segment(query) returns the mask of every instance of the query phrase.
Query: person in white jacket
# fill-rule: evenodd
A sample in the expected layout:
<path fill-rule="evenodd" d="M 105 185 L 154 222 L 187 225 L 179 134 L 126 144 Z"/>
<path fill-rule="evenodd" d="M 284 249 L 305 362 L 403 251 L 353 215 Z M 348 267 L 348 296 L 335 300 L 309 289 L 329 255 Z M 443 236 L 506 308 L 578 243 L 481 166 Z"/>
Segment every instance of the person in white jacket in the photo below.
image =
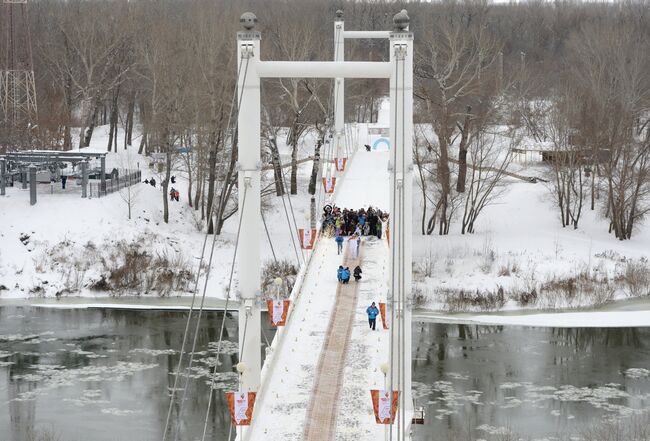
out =
<path fill-rule="evenodd" d="M 357 235 L 353 235 L 348 238 L 349 248 L 351 253 L 356 259 L 359 255 L 360 239 L 360 236 Z"/>

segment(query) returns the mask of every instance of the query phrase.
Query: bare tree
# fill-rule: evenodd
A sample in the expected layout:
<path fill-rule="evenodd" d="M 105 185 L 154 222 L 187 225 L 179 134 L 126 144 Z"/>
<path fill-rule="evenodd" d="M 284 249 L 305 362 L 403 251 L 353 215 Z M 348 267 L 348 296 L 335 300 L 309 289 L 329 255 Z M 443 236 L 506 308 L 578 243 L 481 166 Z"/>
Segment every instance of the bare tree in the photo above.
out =
<path fill-rule="evenodd" d="M 423 101 L 438 141 L 437 175 L 439 187 L 440 206 L 439 217 L 439 234 L 448 234 L 453 212 L 451 201 L 452 197 L 450 159 L 450 149 L 457 125 L 464 126 L 463 119 L 468 123 L 467 105 L 478 99 L 482 92 L 481 73 L 485 74 L 496 60 L 499 49 L 494 39 L 489 34 L 485 25 L 488 11 L 487 6 L 477 5 L 468 6 L 468 10 L 452 5 L 448 13 L 434 24 L 429 24 L 416 54 L 416 61 L 417 97 Z"/>
<path fill-rule="evenodd" d="M 137 202 L 140 189 L 139 182 L 126 182 L 124 187 L 119 188 L 119 193 L 120 197 L 127 207 L 128 213 L 128 219 L 131 220 L 132 216 L 132 210 Z M 125 176 L 124 179 L 131 179 L 130 174 L 133 170 L 133 160 L 130 152 L 126 152 L 126 157 L 122 156 L 121 159 L 121 167 L 127 171 L 128 176 Z"/>
<path fill-rule="evenodd" d="M 548 154 L 552 169 L 551 186 L 560 215 L 561 222 L 563 227 L 571 225 L 577 230 L 580 217 L 582 213 L 586 190 L 586 179 L 582 177 L 587 160 L 586 151 L 573 143 L 574 133 L 571 123 L 574 119 L 571 114 L 573 97 L 567 93 L 553 104 L 548 120 L 547 130 L 554 147 L 553 152 Z"/>
<path fill-rule="evenodd" d="M 596 25 L 585 26 L 572 40 L 570 46 L 576 60 L 574 70 L 580 98 L 584 102 L 580 120 L 581 138 L 591 145 L 592 164 L 601 164 L 607 191 L 607 201 L 605 213 L 610 221 L 610 231 L 620 240 L 631 239 L 634 223 L 643 218 L 650 208 L 648 201 L 650 194 L 650 142 L 646 129 L 638 130 L 639 122 L 650 108 L 650 79 L 648 75 L 650 64 L 646 42 L 640 38 L 645 25 L 630 17 L 622 16 L 606 29 Z M 592 179 L 592 205 L 594 183 Z"/>
<path fill-rule="evenodd" d="M 507 167 L 511 163 L 513 149 L 518 143 L 516 136 L 512 133 L 504 135 L 488 133 L 483 129 L 469 146 L 469 156 L 471 164 L 470 180 L 464 204 L 461 233 L 474 233 L 476 221 L 485 208 L 493 202 L 502 194 L 504 177 L 506 177 Z M 502 143 L 505 137 L 507 144 Z"/>

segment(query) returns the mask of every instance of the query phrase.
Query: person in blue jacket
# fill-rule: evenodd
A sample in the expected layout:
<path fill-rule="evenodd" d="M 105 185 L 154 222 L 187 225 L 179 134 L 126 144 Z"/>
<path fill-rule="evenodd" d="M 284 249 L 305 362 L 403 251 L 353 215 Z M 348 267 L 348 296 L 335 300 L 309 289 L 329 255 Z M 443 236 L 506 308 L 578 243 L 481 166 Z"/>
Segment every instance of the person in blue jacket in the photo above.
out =
<path fill-rule="evenodd" d="M 365 214 L 360 214 L 358 217 L 358 224 L 360 235 L 362 235 L 365 229 L 366 219 Z"/>
<path fill-rule="evenodd" d="M 337 278 L 339 282 L 341 282 L 343 281 L 343 277 L 344 267 L 341 265 L 340 265 L 337 271 Z"/>
<path fill-rule="evenodd" d="M 368 318 L 370 329 L 375 330 L 376 324 L 376 318 L 379 313 L 379 309 L 375 306 L 375 302 L 372 302 L 371 306 L 368 307 L 366 311 Z"/>
<path fill-rule="evenodd" d="M 347 285 L 350 279 L 351 273 L 348 267 L 345 267 L 342 271 L 342 283 Z"/>
<path fill-rule="evenodd" d="M 340 230 L 338 230 L 336 235 L 335 240 L 337 244 L 337 254 L 339 255 L 343 252 L 343 248 L 344 238 L 341 234 Z"/>

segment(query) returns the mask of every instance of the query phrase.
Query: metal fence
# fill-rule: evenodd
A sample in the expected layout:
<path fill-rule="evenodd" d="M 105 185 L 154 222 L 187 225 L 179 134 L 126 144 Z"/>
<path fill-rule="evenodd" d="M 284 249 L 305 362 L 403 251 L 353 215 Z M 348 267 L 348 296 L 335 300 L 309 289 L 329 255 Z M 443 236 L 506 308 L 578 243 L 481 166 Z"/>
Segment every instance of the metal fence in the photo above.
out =
<path fill-rule="evenodd" d="M 101 188 L 101 182 L 89 182 L 88 187 L 88 197 L 92 198 L 95 197 L 102 197 L 133 185 L 141 183 L 141 170 L 119 170 L 117 174 L 113 174 L 111 179 L 106 179 L 104 189 Z"/>
<path fill-rule="evenodd" d="M 105 180 L 105 189 L 103 190 L 99 178 L 92 178 L 88 180 L 87 195 L 90 198 L 99 198 L 136 184 L 141 183 L 141 170 L 132 170 L 120 169 L 107 176 Z M 61 180 L 55 182 L 45 183 L 42 182 L 37 184 L 37 192 L 41 194 L 82 194 L 82 179 L 77 176 L 68 176 L 64 190 Z M 19 181 L 14 181 L 13 186 L 22 190 L 24 185 Z M 28 191 L 30 185 L 27 183 L 23 189 Z"/>

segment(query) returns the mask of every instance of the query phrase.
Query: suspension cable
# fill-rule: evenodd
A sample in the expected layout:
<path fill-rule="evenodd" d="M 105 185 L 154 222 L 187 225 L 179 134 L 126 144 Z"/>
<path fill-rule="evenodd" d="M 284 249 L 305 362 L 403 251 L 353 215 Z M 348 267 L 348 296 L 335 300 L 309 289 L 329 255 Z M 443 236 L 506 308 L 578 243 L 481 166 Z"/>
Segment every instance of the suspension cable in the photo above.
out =
<path fill-rule="evenodd" d="M 395 296 L 396 286 L 396 272 L 395 270 L 397 254 L 395 244 L 395 238 L 396 234 L 393 234 L 393 243 L 389 245 L 391 249 L 391 257 L 392 261 L 391 268 L 391 288 L 390 292 L 391 312 L 391 328 L 389 345 L 390 351 L 390 386 L 391 402 L 394 386 L 394 375 L 393 370 L 395 366 L 394 353 L 396 334 L 396 312 Z M 396 233 L 397 228 L 397 219 L 393 221 L 397 206 L 397 136 L 396 130 L 397 128 L 397 109 L 394 110 L 393 139 L 392 164 L 392 186 L 393 198 L 391 202 L 391 211 L 389 214 L 389 229 L 392 223 L 393 233 Z M 397 92 L 398 76 L 397 59 L 395 60 L 394 86 L 394 95 L 396 98 Z M 391 422 L 389 430 L 389 440 L 393 441 L 393 429 L 394 423 L 391 417 Z M 397 57 L 397 51 L 392 56 Z"/>
<path fill-rule="evenodd" d="M 171 419 L 171 415 L 175 398 L 187 341 L 192 316 L 194 309 L 198 288 L 200 278 L 201 268 L 204 260 L 206 247 L 209 236 L 207 230 L 204 237 L 193 293 L 190 308 L 185 326 L 179 359 L 175 373 L 174 383 L 172 389 L 170 400 L 163 436 L 163 441 L 166 441 L 167 436 Z M 229 130 L 235 102 L 237 95 L 237 89 L 235 86 L 232 97 L 230 107 L 229 117 L 227 125 L 227 131 Z M 242 55 L 237 71 L 237 80 L 239 78 L 243 61 Z M 213 201 L 211 205 L 211 209 L 209 215 L 211 219 L 215 207 L 213 194 Z M 225 153 L 225 144 L 222 150 L 222 157 Z M 248 66 L 248 60 L 247 62 L 246 71 Z"/>
<path fill-rule="evenodd" d="M 276 256 L 271 238 L 269 232 L 265 218 L 263 211 L 264 210 L 260 210 L 261 215 L 263 224 L 269 244 L 273 257 L 274 260 L 277 264 L 278 260 Z"/>
<path fill-rule="evenodd" d="M 295 240 L 294 235 L 298 233 L 298 227 L 297 222 L 295 216 L 295 211 L 294 211 L 292 203 L 290 194 L 285 191 L 289 204 L 292 218 L 294 226 L 294 232 L 292 232 L 292 241 L 293 239 L 295 244 Z M 307 263 L 302 248 L 300 248 L 300 254 L 302 258 L 303 263 Z M 286 185 L 285 180 L 284 178 L 283 181 L 283 185 Z M 299 265 L 300 267 L 300 262 Z"/>
<path fill-rule="evenodd" d="M 191 369 L 193 364 L 196 347 L 204 305 L 210 271 L 212 264 L 217 235 L 214 233 L 211 249 L 202 296 L 194 333 L 193 343 L 187 368 L 183 392 L 178 413 L 178 420 L 182 416 L 190 378 Z M 237 103 L 236 112 L 238 116 L 245 86 L 250 58 L 247 56 L 242 83 L 241 93 Z M 224 312 L 223 320 L 224 324 L 227 311 L 228 302 L 226 301 Z M 227 128 L 228 130 L 232 121 L 232 110 L 229 116 Z M 180 431 L 177 427 L 174 440 L 177 441 Z M 221 194 L 226 184 L 225 179 L 222 184 Z M 225 153 L 225 144 L 224 146 L 222 158 Z M 215 205 L 213 202 L 211 209 L 214 209 Z M 215 195 L 212 196 L 214 200 Z M 235 96 L 237 90 L 236 87 Z"/>
<path fill-rule="evenodd" d="M 243 218 L 243 212 L 246 201 L 248 189 L 248 185 L 244 185 L 244 194 L 243 194 L 241 207 L 242 213 L 240 213 L 234 251 L 230 269 L 230 272 L 228 286 L 226 293 L 226 301 L 220 329 L 219 338 L 217 345 L 217 349 L 210 387 L 210 393 L 204 426 L 202 441 L 205 437 L 207 426 L 207 421 L 212 401 L 213 389 L 220 357 L 226 318 L 230 297 L 237 254 Z"/>
<path fill-rule="evenodd" d="M 294 234 L 293 229 L 289 216 L 285 200 L 286 186 L 285 181 L 286 177 L 282 171 L 282 201 L 284 209 L 285 215 L 289 228 L 289 232 L 290 236 L 293 246 L 297 261 L 297 265 L 300 266 L 300 254 L 299 254 Z M 280 164 L 281 169 L 283 164 Z"/>

